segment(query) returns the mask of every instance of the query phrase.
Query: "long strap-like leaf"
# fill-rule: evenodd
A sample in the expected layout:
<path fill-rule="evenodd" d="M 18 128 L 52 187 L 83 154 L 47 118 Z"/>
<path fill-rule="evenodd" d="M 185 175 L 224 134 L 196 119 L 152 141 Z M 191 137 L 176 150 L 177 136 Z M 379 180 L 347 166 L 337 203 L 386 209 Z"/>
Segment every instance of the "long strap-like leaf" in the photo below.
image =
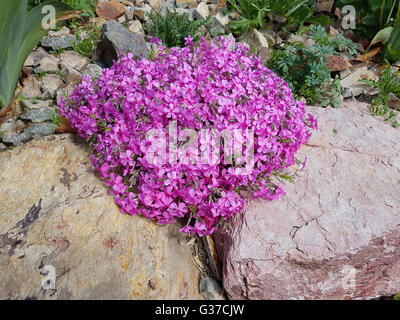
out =
<path fill-rule="evenodd" d="M 33 49 L 40 41 L 47 31 L 42 29 L 42 20 L 46 14 L 41 12 L 45 5 L 52 5 L 59 15 L 65 10 L 71 10 L 69 6 L 63 3 L 55 1 L 50 1 L 42 4 L 34 8 L 26 14 L 27 0 L 12 0 L 9 13 L 4 21 L 3 26 L 2 36 L 4 40 L 4 45 L 0 51 L 0 105 L 7 108 L 13 97 L 22 67 L 26 59 Z M 7 9 L 9 7 L 3 6 Z"/>

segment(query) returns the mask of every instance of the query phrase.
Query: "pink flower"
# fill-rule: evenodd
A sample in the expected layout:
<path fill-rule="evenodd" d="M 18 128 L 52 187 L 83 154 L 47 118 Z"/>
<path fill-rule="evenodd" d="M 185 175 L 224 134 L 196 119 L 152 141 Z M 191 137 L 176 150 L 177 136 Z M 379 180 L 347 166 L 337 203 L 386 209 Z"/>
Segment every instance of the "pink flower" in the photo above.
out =
<path fill-rule="evenodd" d="M 275 179 L 276 175 L 295 163 L 295 155 L 301 146 L 309 141 L 313 130 L 317 129 L 317 120 L 310 114 L 306 115 L 304 103 L 295 100 L 287 84 L 262 64 L 259 58 L 250 54 L 249 49 L 228 39 L 221 37 L 215 41 L 202 40 L 196 43 L 188 35 L 185 48 L 164 48 L 159 39 L 151 39 L 158 47 L 156 59 L 133 60 L 133 54 L 121 55 L 111 68 L 104 69 L 101 76 L 95 80 L 85 76 L 68 99 L 60 99 L 60 114 L 68 118 L 80 136 L 90 141 L 93 151 L 90 157 L 93 167 L 100 172 L 122 212 L 133 215 L 138 214 L 162 224 L 174 223 L 179 219 L 186 219 L 187 225 L 180 231 L 201 236 L 208 235 L 215 231 L 217 226 L 243 210 L 245 202 L 239 190 L 250 187 L 254 197 L 272 201 L 284 195 L 284 187 Z M 182 140 L 173 151 L 167 140 L 172 138 L 167 127 L 175 122 L 176 137 L 188 136 L 188 131 L 196 133 L 199 145 L 194 144 L 189 147 Z M 228 140 L 218 137 L 227 132 L 233 132 L 231 141 L 242 145 L 242 154 L 236 149 L 233 161 L 226 161 L 223 146 Z M 246 174 L 241 173 L 240 166 L 248 160 L 244 149 L 254 144 L 254 163 Z M 245 131 L 250 130 L 254 136 L 254 142 L 247 142 Z M 159 160 L 152 162 L 150 154 Z M 155 131 L 156 135 L 146 135 Z M 202 134 L 208 130 L 211 134 Z"/>

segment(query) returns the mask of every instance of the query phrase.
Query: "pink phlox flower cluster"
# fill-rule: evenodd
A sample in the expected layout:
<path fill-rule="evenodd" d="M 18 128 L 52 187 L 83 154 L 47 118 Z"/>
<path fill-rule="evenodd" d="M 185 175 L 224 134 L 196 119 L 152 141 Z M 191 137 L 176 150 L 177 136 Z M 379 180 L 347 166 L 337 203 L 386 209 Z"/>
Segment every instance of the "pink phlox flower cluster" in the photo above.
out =
<path fill-rule="evenodd" d="M 183 218 L 188 222 L 181 231 L 202 236 L 211 234 L 218 227 L 244 208 L 245 202 L 240 190 L 252 190 L 254 198 L 273 200 L 285 194 L 282 184 L 274 180 L 275 174 L 295 164 L 295 154 L 310 138 L 312 131 L 317 128 L 317 121 L 311 114 L 306 115 L 304 103 L 295 101 L 287 84 L 273 72 L 264 66 L 258 57 L 251 55 L 246 47 L 231 40 L 221 37 L 216 41 L 202 40 L 195 44 L 189 36 L 184 48 L 164 48 L 156 38 L 151 41 L 158 46 L 158 52 L 150 59 L 134 60 L 132 54 L 122 55 L 111 68 L 103 70 L 102 76 L 95 80 L 86 75 L 69 98 L 60 100 L 60 113 L 67 117 L 80 136 L 88 140 L 94 150 L 91 158 L 94 168 L 100 172 L 122 212 L 133 215 L 140 215 L 164 224 L 173 223 Z M 234 132 L 232 142 L 244 144 L 243 153 L 238 159 L 245 163 L 246 129 L 254 133 L 254 157 L 251 170 L 248 174 L 238 173 L 234 163 L 229 163 L 222 152 L 217 154 L 217 160 L 204 164 L 196 153 L 204 154 L 216 147 L 215 140 L 199 133 L 204 129 L 219 132 L 225 131 Z M 176 161 L 171 161 L 172 153 L 168 143 L 172 138 L 168 129 L 174 121 L 177 137 L 185 137 L 177 141 Z M 199 147 L 182 148 L 188 129 L 198 133 Z M 153 150 L 162 161 L 150 161 L 148 155 Z M 163 138 L 166 142 L 166 152 L 160 151 L 159 145 Z M 162 135 L 147 135 L 152 130 L 161 130 Z"/>

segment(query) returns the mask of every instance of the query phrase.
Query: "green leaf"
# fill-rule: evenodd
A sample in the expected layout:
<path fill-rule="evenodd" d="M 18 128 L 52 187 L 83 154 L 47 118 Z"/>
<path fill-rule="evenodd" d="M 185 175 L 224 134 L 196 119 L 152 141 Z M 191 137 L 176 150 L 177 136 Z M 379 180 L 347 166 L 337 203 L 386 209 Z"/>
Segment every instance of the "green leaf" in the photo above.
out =
<path fill-rule="evenodd" d="M 388 27 L 379 31 L 375 36 L 371 42 L 370 47 L 374 45 L 375 44 L 380 43 L 385 44 L 388 40 L 393 30 L 393 27 Z"/>
<path fill-rule="evenodd" d="M 400 61 L 400 22 L 398 22 L 394 28 L 387 42 L 385 50 L 385 58 L 391 61 L 392 62 Z"/>
<path fill-rule="evenodd" d="M 41 4 L 30 11 L 26 14 L 27 0 L 3 0 L 0 8 L 9 13 L 0 20 L 0 25 L 2 29 L 0 40 L 1 45 L 0 50 L 0 106 L 7 107 L 12 101 L 22 67 L 26 59 L 33 49 L 48 31 L 42 29 L 42 20 L 46 14 L 41 12 L 44 5 L 53 5 L 58 14 L 70 9 L 68 5 L 55 1 L 51 1 Z"/>

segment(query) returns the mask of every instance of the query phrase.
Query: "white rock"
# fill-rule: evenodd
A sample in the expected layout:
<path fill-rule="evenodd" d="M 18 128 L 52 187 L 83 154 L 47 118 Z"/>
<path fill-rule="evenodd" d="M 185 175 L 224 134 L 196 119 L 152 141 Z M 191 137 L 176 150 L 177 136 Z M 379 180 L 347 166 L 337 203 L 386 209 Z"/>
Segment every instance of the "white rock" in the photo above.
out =
<path fill-rule="evenodd" d="M 258 51 L 263 48 L 267 48 L 269 47 L 268 42 L 264 35 L 262 33 L 255 29 L 251 29 L 247 34 L 243 40 L 244 42 L 250 46 L 250 48 L 254 49 Z"/>
<path fill-rule="evenodd" d="M 143 26 L 139 20 L 136 20 L 132 21 L 128 28 L 129 31 L 135 34 L 144 34 Z"/>
<path fill-rule="evenodd" d="M 204 2 L 200 2 L 196 9 L 193 12 L 193 18 L 196 19 L 203 19 L 207 18 L 210 14 L 209 9 L 206 3 Z"/>
<path fill-rule="evenodd" d="M 371 70 L 369 70 L 365 67 L 361 67 L 363 68 L 358 69 L 354 72 L 341 80 L 341 84 L 344 98 L 360 96 L 361 94 L 374 95 L 377 93 L 376 89 L 371 87 L 364 83 L 360 82 L 361 79 L 379 80 L 379 76 Z"/>

